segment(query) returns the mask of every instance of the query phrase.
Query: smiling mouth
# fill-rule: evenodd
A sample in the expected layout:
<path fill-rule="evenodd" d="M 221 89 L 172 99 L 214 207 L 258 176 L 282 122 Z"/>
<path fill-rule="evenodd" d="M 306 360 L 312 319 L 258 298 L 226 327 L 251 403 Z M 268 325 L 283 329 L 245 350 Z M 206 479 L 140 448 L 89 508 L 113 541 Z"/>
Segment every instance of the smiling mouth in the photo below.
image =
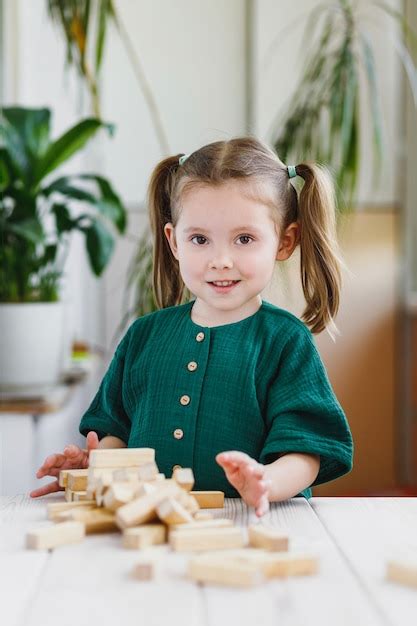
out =
<path fill-rule="evenodd" d="M 209 284 L 212 284 L 216 286 L 230 286 L 239 282 L 241 281 L 239 280 L 234 280 L 232 281 L 209 281 Z M 226 284 L 221 284 L 224 283 Z"/>

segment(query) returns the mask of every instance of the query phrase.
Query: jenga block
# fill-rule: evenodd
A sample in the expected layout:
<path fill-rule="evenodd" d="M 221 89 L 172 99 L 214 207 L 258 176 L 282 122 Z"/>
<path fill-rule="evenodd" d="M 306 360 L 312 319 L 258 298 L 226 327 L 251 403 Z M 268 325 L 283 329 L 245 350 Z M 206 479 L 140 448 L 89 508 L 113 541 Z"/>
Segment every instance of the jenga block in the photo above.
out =
<path fill-rule="evenodd" d="M 69 509 L 58 514 L 62 520 L 73 520 L 82 522 L 85 526 L 86 534 L 94 534 L 98 533 L 119 531 L 119 529 L 115 522 L 115 518 L 114 513 L 104 508 L 81 509 Z"/>
<path fill-rule="evenodd" d="M 165 484 L 165 480 L 155 492 L 139 497 L 117 509 L 116 516 L 116 522 L 122 530 L 129 527 L 154 520 L 156 517 L 156 508 L 162 500 L 168 496 L 175 495 L 180 489 L 176 483 Z"/>
<path fill-rule="evenodd" d="M 58 480 L 60 488 L 61 487 L 66 487 L 67 485 L 68 474 L 69 470 L 61 470 L 59 473 L 59 480 Z"/>
<path fill-rule="evenodd" d="M 142 581 L 147 580 L 151 580 L 154 576 L 155 567 L 153 562 L 149 560 L 150 561 L 143 561 L 135 564 L 134 568 L 132 570 L 132 576 L 136 579 Z"/>
<path fill-rule="evenodd" d="M 263 549 L 247 547 L 243 549 L 231 550 L 224 552 L 208 552 L 199 556 L 208 561 L 247 564 L 256 564 L 261 568 L 263 573 L 266 578 L 278 578 L 290 576 L 307 575 L 315 574 L 318 570 L 318 558 L 314 555 L 301 552 L 273 552 Z"/>
<path fill-rule="evenodd" d="M 189 491 L 190 495 L 194 496 L 198 503 L 201 508 L 224 508 L 224 492 L 220 491 Z"/>
<path fill-rule="evenodd" d="M 64 493 L 66 502 L 70 503 L 71 502 L 73 501 L 73 492 L 70 488 L 69 490 L 68 486 L 67 486 Z"/>
<path fill-rule="evenodd" d="M 88 479 L 87 483 L 90 484 L 90 481 L 101 478 L 109 483 L 113 482 L 113 468 L 91 467 L 91 465 L 88 469 Z"/>
<path fill-rule="evenodd" d="M 193 472 L 191 468 L 178 468 L 174 470 L 172 477 L 176 480 L 181 487 L 187 491 L 190 491 L 194 485 L 195 480 Z"/>
<path fill-rule="evenodd" d="M 124 467 L 119 469 L 114 469 L 112 473 L 113 480 L 118 482 L 121 481 L 131 481 L 135 480 L 139 481 L 138 471 L 138 467 Z"/>
<path fill-rule="evenodd" d="M 48 526 L 42 527 L 29 531 L 26 537 L 26 546 L 30 549 L 49 549 L 57 547 L 61 545 L 77 543 L 83 541 L 85 534 L 85 528 L 83 523 L 78 521 L 68 521 Z"/>
<path fill-rule="evenodd" d="M 96 449 L 91 451 L 89 455 L 89 466 L 95 468 L 115 468 L 140 466 L 144 464 L 155 460 L 155 450 L 150 448 L 123 448 L 119 449 Z"/>
<path fill-rule="evenodd" d="M 195 497 L 191 495 L 182 488 L 176 499 L 189 513 L 194 514 L 201 509 Z"/>
<path fill-rule="evenodd" d="M 114 482 L 106 491 L 104 495 L 103 501 L 103 505 L 109 510 L 114 511 L 125 504 L 131 501 L 135 497 L 136 487 L 135 485 L 130 484 L 126 481 L 125 483 L 121 482 Z"/>
<path fill-rule="evenodd" d="M 146 524 L 124 530 L 122 543 L 125 548 L 134 549 L 142 549 L 152 545 L 162 544 L 165 543 L 167 530 L 164 524 L 154 523 L 156 524 Z"/>
<path fill-rule="evenodd" d="M 87 468 L 85 469 L 77 469 L 69 470 L 67 474 L 67 479 L 66 486 L 73 491 L 86 491 L 87 488 L 88 470 Z"/>
<path fill-rule="evenodd" d="M 96 503 L 93 499 L 92 501 L 68 502 L 56 502 L 47 504 L 47 516 L 49 520 L 54 520 L 59 513 L 76 507 L 85 508 L 83 509 L 91 508 L 95 508 Z"/>
<path fill-rule="evenodd" d="M 73 491 L 72 493 L 72 497 L 74 502 L 79 501 L 84 501 L 88 500 L 86 491 Z"/>
<path fill-rule="evenodd" d="M 249 545 L 259 548 L 263 548 L 272 551 L 287 551 L 288 549 L 289 540 L 288 535 L 277 529 L 266 527 L 260 524 L 249 524 L 248 529 Z"/>
<path fill-rule="evenodd" d="M 399 583 L 406 586 L 417 587 L 417 558 L 415 556 L 406 556 L 395 559 L 391 559 L 387 562 L 386 575 L 387 580 Z"/>
<path fill-rule="evenodd" d="M 154 480 L 157 475 L 158 475 L 159 471 L 155 461 L 150 461 L 152 462 L 145 463 L 138 468 L 137 472 L 139 479 L 143 481 Z"/>
<path fill-rule="evenodd" d="M 143 483 L 138 483 L 138 486 L 136 490 L 136 497 L 140 497 L 152 493 L 156 491 L 158 487 L 155 484 L 147 482 L 141 482 Z"/>
<path fill-rule="evenodd" d="M 174 551 L 199 551 L 225 549 L 243 547 L 246 543 L 244 536 L 240 527 L 227 527 L 223 528 L 205 528 L 199 530 L 195 529 L 187 531 L 177 530 L 170 532 L 169 541 L 171 546 Z"/>
<path fill-rule="evenodd" d="M 195 521 L 205 521 L 214 519 L 214 518 L 213 514 L 208 512 L 204 511 L 197 510 L 193 515 Z"/>
<path fill-rule="evenodd" d="M 156 509 L 159 518 L 167 524 L 180 524 L 188 522 L 192 522 L 193 519 L 190 513 L 178 502 L 172 497 L 168 497 L 161 501 L 158 505 Z"/>
<path fill-rule="evenodd" d="M 89 479 L 89 485 L 93 480 L 95 483 L 95 488 L 94 490 L 97 506 L 102 506 L 105 494 L 108 489 L 113 483 L 112 472 L 107 472 L 109 473 L 103 474 L 93 479 Z"/>
<path fill-rule="evenodd" d="M 188 568 L 188 573 L 191 578 L 198 582 L 225 585 L 244 587 L 249 587 L 257 585 L 264 582 L 264 576 L 262 570 L 258 564 L 254 563 L 250 563 L 228 562 L 227 559 L 212 561 L 198 557 L 194 557 L 189 561 Z"/>
<path fill-rule="evenodd" d="M 174 524 L 170 527 L 169 531 L 189 531 L 196 530 L 196 531 L 207 528 L 223 528 L 230 527 L 234 526 L 232 519 L 223 518 L 219 518 L 199 521 L 194 519 L 188 523 Z"/>

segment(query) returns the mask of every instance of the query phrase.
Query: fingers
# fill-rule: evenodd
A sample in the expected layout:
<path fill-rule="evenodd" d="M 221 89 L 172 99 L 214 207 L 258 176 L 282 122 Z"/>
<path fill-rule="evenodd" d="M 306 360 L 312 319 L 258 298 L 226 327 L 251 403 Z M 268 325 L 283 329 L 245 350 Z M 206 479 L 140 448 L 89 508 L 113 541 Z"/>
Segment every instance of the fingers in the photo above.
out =
<path fill-rule="evenodd" d="M 51 475 L 56 475 L 59 470 L 65 462 L 66 458 L 64 454 L 58 454 L 53 454 L 47 457 L 42 466 L 38 470 L 36 474 L 36 478 L 41 478 L 49 474 L 52 469 L 56 472 Z"/>
<path fill-rule="evenodd" d="M 89 452 L 90 450 L 98 448 L 99 444 L 99 441 L 97 433 L 93 431 L 89 431 L 87 435 L 87 451 Z"/>
<path fill-rule="evenodd" d="M 51 493 L 58 491 L 63 490 L 59 485 L 58 479 L 57 481 L 50 483 L 32 491 L 28 495 L 33 498 L 42 496 Z"/>
<path fill-rule="evenodd" d="M 256 516 L 261 517 L 269 511 L 269 503 L 268 494 L 264 494 L 260 499 L 258 504 L 255 510 Z"/>

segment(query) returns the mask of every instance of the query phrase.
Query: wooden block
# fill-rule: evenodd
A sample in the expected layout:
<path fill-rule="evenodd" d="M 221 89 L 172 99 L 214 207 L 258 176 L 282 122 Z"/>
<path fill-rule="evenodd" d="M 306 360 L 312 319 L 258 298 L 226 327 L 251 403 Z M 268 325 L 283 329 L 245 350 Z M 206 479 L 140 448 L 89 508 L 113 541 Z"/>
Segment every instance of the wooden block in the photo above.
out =
<path fill-rule="evenodd" d="M 188 568 L 188 575 L 194 580 L 201 583 L 206 583 L 244 587 L 250 587 L 261 584 L 265 580 L 262 570 L 258 564 L 254 563 L 250 563 L 228 562 L 227 559 L 211 561 L 198 557 L 194 557 L 189 561 Z"/>
<path fill-rule="evenodd" d="M 31 530 L 27 533 L 26 540 L 26 547 L 30 549 L 49 549 L 57 547 L 61 545 L 77 543 L 81 542 L 85 536 L 85 528 L 83 523 L 78 521 L 68 521 Z"/>
<path fill-rule="evenodd" d="M 151 521 L 157 518 L 156 512 L 156 508 L 162 500 L 168 496 L 176 495 L 180 489 L 176 483 L 165 484 L 164 480 L 155 492 L 139 497 L 117 509 L 116 516 L 116 522 L 122 530 L 129 527 L 135 526 L 139 524 Z"/>
<path fill-rule="evenodd" d="M 125 468 L 115 469 L 112 473 L 114 481 L 128 481 L 139 480 L 138 471 L 138 467 L 123 467 Z"/>
<path fill-rule="evenodd" d="M 115 468 L 140 466 L 144 464 L 155 460 L 155 450 L 151 448 L 123 448 L 119 449 L 96 449 L 91 451 L 89 455 L 89 466 L 93 468 Z"/>
<path fill-rule="evenodd" d="M 156 508 L 157 513 L 159 518 L 167 524 L 181 524 L 194 521 L 191 514 L 178 502 L 172 497 L 168 497 L 161 501 Z"/>
<path fill-rule="evenodd" d="M 220 491 L 189 491 L 190 495 L 194 496 L 198 503 L 201 508 L 224 508 L 224 492 Z"/>
<path fill-rule="evenodd" d="M 132 571 L 132 576 L 136 579 L 141 581 L 150 580 L 154 577 L 155 567 L 153 561 L 144 561 L 136 563 Z"/>
<path fill-rule="evenodd" d="M 108 489 L 113 483 L 112 472 L 106 472 L 96 478 L 89 479 L 89 485 L 94 481 L 95 486 L 94 490 L 97 506 L 102 506 L 105 494 Z"/>
<path fill-rule="evenodd" d="M 260 524 L 250 524 L 248 527 L 248 531 L 249 545 L 259 548 L 263 548 L 272 551 L 287 551 L 289 542 L 288 535 L 277 529 L 264 526 Z"/>
<path fill-rule="evenodd" d="M 138 486 L 136 490 L 136 496 L 139 497 L 144 496 L 148 494 L 153 493 L 158 489 L 157 485 L 147 482 L 143 482 L 138 484 Z"/>
<path fill-rule="evenodd" d="M 100 508 L 80 509 L 82 508 L 71 509 L 62 512 L 57 515 L 63 520 L 73 520 L 82 522 L 85 526 L 85 530 L 86 534 L 94 534 L 99 533 L 119 531 L 119 529 L 115 522 L 115 517 L 114 513 L 102 507 Z"/>
<path fill-rule="evenodd" d="M 68 474 L 69 470 L 61 470 L 59 473 L 59 486 L 64 488 L 67 486 L 67 482 Z"/>
<path fill-rule="evenodd" d="M 201 509 L 195 497 L 188 492 L 181 488 L 181 492 L 178 495 L 176 499 L 187 511 L 193 515 Z"/>
<path fill-rule="evenodd" d="M 219 518 L 199 521 L 194 518 L 192 522 L 188 523 L 176 524 L 170 526 L 170 531 L 174 531 L 179 530 L 179 531 L 198 530 L 206 528 L 220 528 L 231 527 L 235 525 L 231 519 L 223 518 Z"/>
<path fill-rule="evenodd" d="M 73 491 L 86 491 L 87 488 L 88 470 L 87 468 L 85 469 L 79 469 L 69 470 L 67 473 L 66 486 L 70 488 Z"/>
<path fill-rule="evenodd" d="M 154 523 L 156 524 L 145 524 L 140 526 L 129 528 L 123 531 L 123 538 L 122 543 L 125 548 L 134 549 L 142 549 L 152 545 L 162 544 L 166 542 L 166 538 L 167 530 L 164 524 Z"/>
<path fill-rule="evenodd" d="M 102 503 L 108 510 L 114 511 L 132 500 L 135 496 L 136 490 L 136 484 L 131 484 L 127 482 L 114 482 L 106 491 Z"/>
<path fill-rule="evenodd" d="M 417 587 L 417 559 L 415 557 L 406 556 L 395 559 L 391 559 L 387 562 L 386 575 L 387 580 L 399 583 L 406 586 Z"/>
<path fill-rule="evenodd" d="M 315 555 L 302 552 L 273 552 L 263 549 L 247 547 L 247 548 L 236 550 L 230 550 L 226 552 L 213 552 L 200 555 L 201 558 L 210 561 L 228 563 L 236 562 L 242 564 L 256 564 L 261 568 L 263 573 L 266 578 L 279 578 L 291 576 L 311 575 L 317 573 L 318 569 L 318 559 Z"/>
<path fill-rule="evenodd" d="M 65 489 L 65 498 L 66 502 L 71 503 L 73 500 L 73 492 L 72 490 L 68 488 L 68 485 Z"/>
<path fill-rule="evenodd" d="M 113 468 L 92 467 L 88 467 L 88 479 L 87 484 L 89 485 L 92 480 L 101 478 L 110 484 L 113 480 Z"/>
<path fill-rule="evenodd" d="M 214 515 L 211 513 L 205 511 L 201 511 L 199 510 L 195 512 L 193 516 L 195 521 L 205 521 L 214 519 Z"/>
<path fill-rule="evenodd" d="M 56 502 L 47 504 L 47 515 L 48 519 L 53 520 L 56 518 L 57 514 L 63 511 L 71 509 L 77 507 L 86 508 L 95 508 L 96 504 L 95 500 L 89 500 L 91 501 L 69 502 Z"/>
<path fill-rule="evenodd" d="M 195 480 L 193 472 L 191 468 L 178 468 L 174 470 L 172 477 L 178 482 L 181 487 L 187 491 L 190 491 L 194 485 Z"/>
<path fill-rule="evenodd" d="M 194 529 L 188 531 L 176 530 L 169 533 L 169 543 L 174 551 L 200 551 L 224 549 L 243 547 L 246 543 L 241 527 L 234 527 Z"/>
<path fill-rule="evenodd" d="M 152 461 L 142 465 L 138 468 L 137 472 L 139 479 L 143 481 L 154 480 L 158 474 L 159 470 L 155 462 L 156 461 Z"/>
<path fill-rule="evenodd" d="M 87 491 L 73 491 L 72 493 L 72 497 L 74 502 L 81 501 L 85 501 L 89 499 L 88 497 L 87 499 Z"/>

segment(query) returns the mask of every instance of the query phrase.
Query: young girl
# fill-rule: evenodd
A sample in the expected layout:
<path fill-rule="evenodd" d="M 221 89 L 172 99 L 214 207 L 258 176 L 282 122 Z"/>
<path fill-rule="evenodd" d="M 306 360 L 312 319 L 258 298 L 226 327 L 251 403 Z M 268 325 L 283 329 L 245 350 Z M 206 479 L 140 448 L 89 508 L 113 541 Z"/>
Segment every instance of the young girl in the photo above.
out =
<path fill-rule="evenodd" d="M 62 468 L 87 467 L 89 451 L 94 448 L 154 447 L 159 470 L 169 478 L 176 467 L 192 467 L 196 490 L 223 490 L 227 497 L 240 497 L 261 516 L 268 511 L 269 503 L 297 496 L 311 497 L 311 486 L 335 479 L 352 469 L 353 439 L 344 412 L 336 398 L 312 336 L 332 325 L 339 306 L 341 274 L 336 238 L 334 195 L 331 180 L 323 167 L 309 163 L 286 167 L 266 144 L 252 137 L 240 137 L 208 144 L 191 154 L 164 158 L 153 171 L 149 187 L 150 218 L 154 240 L 153 289 L 159 310 L 134 320 L 120 342 L 93 401 L 81 420 L 79 431 L 88 438 L 85 451 L 73 444 L 47 458 L 36 476 L 57 475 Z M 301 276 L 306 305 L 302 319 L 262 299 L 261 294 L 272 278 L 275 262 L 287 260 L 299 244 L 301 253 Z M 58 480 L 30 493 L 34 497 L 59 490 Z M 299 199 L 290 179 L 297 175 L 305 180 Z"/>

